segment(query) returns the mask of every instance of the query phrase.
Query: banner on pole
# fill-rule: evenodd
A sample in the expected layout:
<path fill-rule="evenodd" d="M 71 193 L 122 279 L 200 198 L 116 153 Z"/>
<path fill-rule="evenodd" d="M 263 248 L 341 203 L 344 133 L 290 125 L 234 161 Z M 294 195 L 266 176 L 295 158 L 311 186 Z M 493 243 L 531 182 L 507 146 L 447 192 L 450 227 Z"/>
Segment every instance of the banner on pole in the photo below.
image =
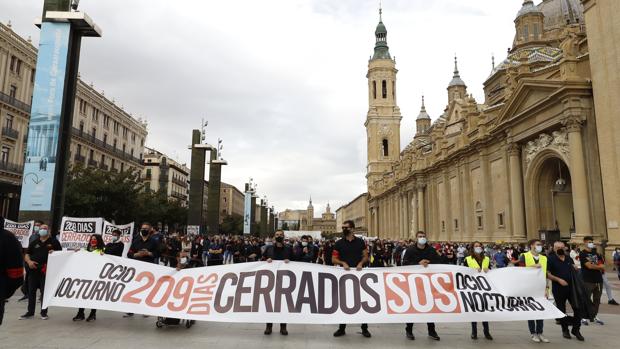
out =
<path fill-rule="evenodd" d="M 121 233 L 120 238 L 120 242 L 124 242 L 124 247 L 122 256 L 126 256 L 128 251 L 131 245 L 134 229 L 134 222 L 128 224 L 120 225 L 116 225 L 104 220 L 102 232 L 102 237 L 105 244 L 112 242 L 113 236 L 112 232 L 118 229 Z"/>
<path fill-rule="evenodd" d="M 101 218 L 86 218 L 62 217 L 61 227 L 58 238 L 63 250 L 70 250 L 83 249 L 87 247 L 91 234 L 101 234 L 103 219 Z"/>
<path fill-rule="evenodd" d="M 221 322 L 274 322 L 311 324 L 502 321 L 560 318 L 564 316 L 545 296 L 545 278 L 540 268 L 503 268 L 484 273 L 465 267 L 449 265 L 413 266 L 345 271 L 341 268 L 306 263 L 258 262 L 189 269 L 178 271 L 172 268 L 108 255 L 99 255 L 82 252 L 55 252 L 49 257 L 43 304 L 43 308 L 54 306 L 90 308 L 168 317 Z"/>
<path fill-rule="evenodd" d="M 243 235 L 247 235 L 251 234 L 251 211 L 252 193 L 251 191 L 247 191 L 245 192 L 244 203 L 244 220 Z"/>
<path fill-rule="evenodd" d="M 23 248 L 28 248 L 30 238 L 33 232 L 34 226 L 34 221 L 22 222 L 23 223 L 16 222 L 6 219 L 5 218 L 4 225 L 4 229 L 8 230 L 14 234 L 20 242 Z"/>

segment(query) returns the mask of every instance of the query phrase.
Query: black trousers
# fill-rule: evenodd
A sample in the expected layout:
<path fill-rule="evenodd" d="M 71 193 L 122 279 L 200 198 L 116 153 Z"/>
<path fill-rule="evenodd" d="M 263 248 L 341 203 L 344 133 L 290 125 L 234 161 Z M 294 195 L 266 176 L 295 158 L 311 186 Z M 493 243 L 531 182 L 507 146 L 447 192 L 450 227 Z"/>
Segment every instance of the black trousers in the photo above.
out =
<path fill-rule="evenodd" d="M 574 316 L 572 317 L 567 316 L 559 320 L 563 331 L 568 330 L 568 326 L 573 326 L 573 328 L 579 329 L 581 325 L 581 314 L 579 314 L 579 311 L 575 311 L 576 305 L 571 301 L 570 292 L 570 286 L 565 287 L 557 288 L 552 289 L 552 291 L 556 306 L 562 313 L 566 314 L 566 303 L 568 302 L 571 306 L 574 312 Z"/>
<path fill-rule="evenodd" d="M 487 334 L 490 333 L 489 330 L 489 323 L 485 321 L 486 322 L 482 322 L 483 328 L 483 333 Z M 472 330 L 472 334 L 478 335 L 477 334 L 477 322 L 472 322 L 471 324 Z"/>
<path fill-rule="evenodd" d="M 4 299 L 0 299 L 0 325 L 2 325 L 4 313 L 5 312 L 5 308 L 6 300 Z"/>
<path fill-rule="evenodd" d="M 429 334 L 434 333 L 436 333 L 435 324 L 436 323 L 427 323 L 427 327 L 428 331 Z M 413 323 L 406 323 L 406 330 L 407 332 L 411 332 L 413 329 Z"/>
<path fill-rule="evenodd" d="M 368 328 L 368 324 L 361 324 L 361 327 L 362 331 L 367 330 Z M 340 324 L 339 327 L 340 330 L 345 330 L 347 325 L 345 324 Z"/>
<path fill-rule="evenodd" d="M 80 315 L 84 316 L 85 310 L 84 308 L 79 308 L 78 313 L 78 314 L 82 314 Z M 98 310 L 95 309 L 91 309 L 90 314 L 92 315 L 96 315 L 96 311 Z"/>
<path fill-rule="evenodd" d="M 45 285 L 45 274 L 37 270 L 30 270 L 28 277 L 28 308 L 27 312 L 30 314 L 34 314 L 37 300 L 37 290 L 40 290 L 41 294 L 41 298 L 43 297 Z M 41 313 L 45 314 L 47 311 L 47 309 L 41 309 Z"/>

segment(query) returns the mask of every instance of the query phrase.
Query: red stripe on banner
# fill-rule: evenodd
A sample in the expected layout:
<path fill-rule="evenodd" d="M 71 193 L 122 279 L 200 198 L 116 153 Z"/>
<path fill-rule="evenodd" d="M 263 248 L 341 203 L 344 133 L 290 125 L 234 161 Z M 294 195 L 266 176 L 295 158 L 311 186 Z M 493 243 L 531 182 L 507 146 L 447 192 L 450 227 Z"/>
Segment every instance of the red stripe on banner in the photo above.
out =
<path fill-rule="evenodd" d="M 9 278 L 17 279 L 18 278 L 22 278 L 24 275 L 24 271 L 22 267 L 18 267 L 20 268 L 8 268 L 7 270 L 7 274 Z"/>

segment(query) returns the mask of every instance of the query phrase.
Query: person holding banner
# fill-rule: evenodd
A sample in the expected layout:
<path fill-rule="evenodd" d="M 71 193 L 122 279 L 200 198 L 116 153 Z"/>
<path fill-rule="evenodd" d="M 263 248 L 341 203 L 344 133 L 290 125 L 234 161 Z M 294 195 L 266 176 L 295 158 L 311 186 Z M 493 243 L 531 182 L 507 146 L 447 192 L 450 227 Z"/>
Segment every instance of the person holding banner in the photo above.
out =
<path fill-rule="evenodd" d="M 469 254 L 464 260 L 465 266 L 476 270 L 480 272 L 488 272 L 490 268 L 490 258 L 484 254 L 483 244 L 477 241 L 472 244 L 472 248 Z M 488 340 L 493 340 L 489 330 L 489 325 L 487 321 L 483 321 L 483 331 L 484 337 Z M 477 337 L 477 322 L 471 322 L 472 329 L 471 338 L 476 341 Z"/>
<path fill-rule="evenodd" d="M 120 239 L 121 239 L 121 231 L 118 229 L 114 229 L 112 232 L 112 241 L 105 245 L 104 250 L 106 255 L 107 254 L 122 257 L 125 245 L 124 244 Z"/>
<path fill-rule="evenodd" d="M 281 260 L 287 263 L 290 261 L 293 256 L 293 251 L 290 245 L 284 243 L 284 231 L 280 230 L 277 230 L 274 235 L 275 243 L 274 245 L 269 245 L 266 249 L 263 257 L 269 264 L 274 260 Z M 280 323 L 280 331 L 281 335 L 288 335 L 287 327 L 287 323 Z M 272 332 L 273 323 L 267 323 L 266 328 L 264 332 L 265 335 L 270 335 Z"/>
<path fill-rule="evenodd" d="M 422 265 L 425 269 L 430 264 L 440 264 L 440 257 L 436 250 L 431 246 L 429 245 L 424 231 L 418 231 L 416 234 L 416 243 L 405 250 L 403 257 L 402 264 L 403 266 L 410 265 Z M 440 339 L 436 331 L 435 323 L 427 323 L 428 336 L 434 340 L 439 341 Z M 406 337 L 411 340 L 415 339 L 413 332 L 413 323 L 406 323 Z"/>
<path fill-rule="evenodd" d="M 31 243 L 28 248 L 25 255 L 25 260 L 29 268 L 28 287 L 28 312 L 18 318 L 21 320 L 28 319 L 34 317 L 37 290 L 40 290 L 42 298 L 44 292 L 46 271 L 47 267 L 48 255 L 55 251 L 63 250 L 56 238 L 51 236 L 47 224 L 42 224 L 38 233 L 39 238 Z M 41 309 L 41 319 L 48 320 L 48 313 L 47 309 Z"/>
<path fill-rule="evenodd" d="M 151 263 L 155 263 L 158 252 L 159 247 L 158 242 L 150 237 L 151 231 L 151 225 L 146 222 L 142 224 L 141 229 L 139 234 L 139 238 L 134 239 L 130 248 L 127 255 L 128 258 L 138 260 L 144 262 Z M 125 313 L 122 317 L 131 317 L 135 314 L 131 313 Z"/>
<path fill-rule="evenodd" d="M 23 295 L 18 301 L 20 302 L 28 299 L 28 285 L 29 269 L 28 265 L 27 265 L 24 260 L 24 267 L 26 271 L 25 276 L 24 282 L 22 286 L 22 289 Z M 38 232 L 39 234 L 40 226 L 45 223 L 39 220 L 35 220 L 34 222 L 33 229 L 33 233 L 30 235 L 28 245 L 39 238 Z"/>
<path fill-rule="evenodd" d="M 13 234 L 4 228 L 4 218 L 0 217 L 0 292 L 0 325 L 2 325 L 5 308 L 5 303 L 23 283 L 24 273 L 22 252 L 22 248 L 21 244 Z"/>
<path fill-rule="evenodd" d="M 94 234 L 90 237 L 88 246 L 86 247 L 86 251 L 94 253 L 98 255 L 104 255 L 104 244 L 103 239 L 100 234 Z M 75 321 L 81 321 L 85 319 L 85 308 L 79 308 L 78 312 L 72 320 Z M 96 320 L 96 309 L 91 309 L 88 318 L 85 320 L 88 322 Z"/>
<path fill-rule="evenodd" d="M 531 239 L 528 244 L 530 248 L 529 252 L 522 253 L 519 257 L 519 265 L 531 268 L 541 268 L 546 280 L 547 270 L 547 256 L 542 255 L 543 247 L 541 240 L 537 239 Z M 543 335 L 544 320 L 528 320 L 528 325 L 530 332 L 532 341 L 538 343 L 542 342 L 547 343 L 551 342 Z"/>
<path fill-rule="evenodd" d="M 355 225 L 353 221 L 348 220 L 343 223 L 342 229 L 343 237 L 335 243 L 332 255 L 332 261 L 335 266 L 342 266 L 345 270 L 349 271 L 351 266 L 355 266 L 357 271 L 361 271 L 364 265 L 369 261 L 368 250 L 365 243 L 362 239 L 355 236 L 353 232 Z M 339 337 L 345 335 L 346 324 L 340 324 L 338 330 L 332 335 L 335 337 Z M 361 325 L 362 335 L 367 338 L 371 338 L 371 334 L 368 330 L 368 325 L 364 323 Z"/>

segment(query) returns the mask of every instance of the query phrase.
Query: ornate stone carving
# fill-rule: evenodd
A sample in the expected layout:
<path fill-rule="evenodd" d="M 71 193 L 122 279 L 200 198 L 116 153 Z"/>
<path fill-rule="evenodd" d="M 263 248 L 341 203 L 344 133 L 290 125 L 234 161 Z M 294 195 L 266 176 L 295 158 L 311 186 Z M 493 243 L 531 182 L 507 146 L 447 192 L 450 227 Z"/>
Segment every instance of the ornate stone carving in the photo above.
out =
<path fill-rule="evenodd" d="M 542 151 L 546 149 L 552 149 L 568 157 L 569 149 L 567 132 L 563 130 L 561 131 L 555 131 L 550 135 L 543 133 L 539 135 L 537 139 L 528 142 L 523 150 L 526 166 L 528 166 L 535 157 Z"/>

